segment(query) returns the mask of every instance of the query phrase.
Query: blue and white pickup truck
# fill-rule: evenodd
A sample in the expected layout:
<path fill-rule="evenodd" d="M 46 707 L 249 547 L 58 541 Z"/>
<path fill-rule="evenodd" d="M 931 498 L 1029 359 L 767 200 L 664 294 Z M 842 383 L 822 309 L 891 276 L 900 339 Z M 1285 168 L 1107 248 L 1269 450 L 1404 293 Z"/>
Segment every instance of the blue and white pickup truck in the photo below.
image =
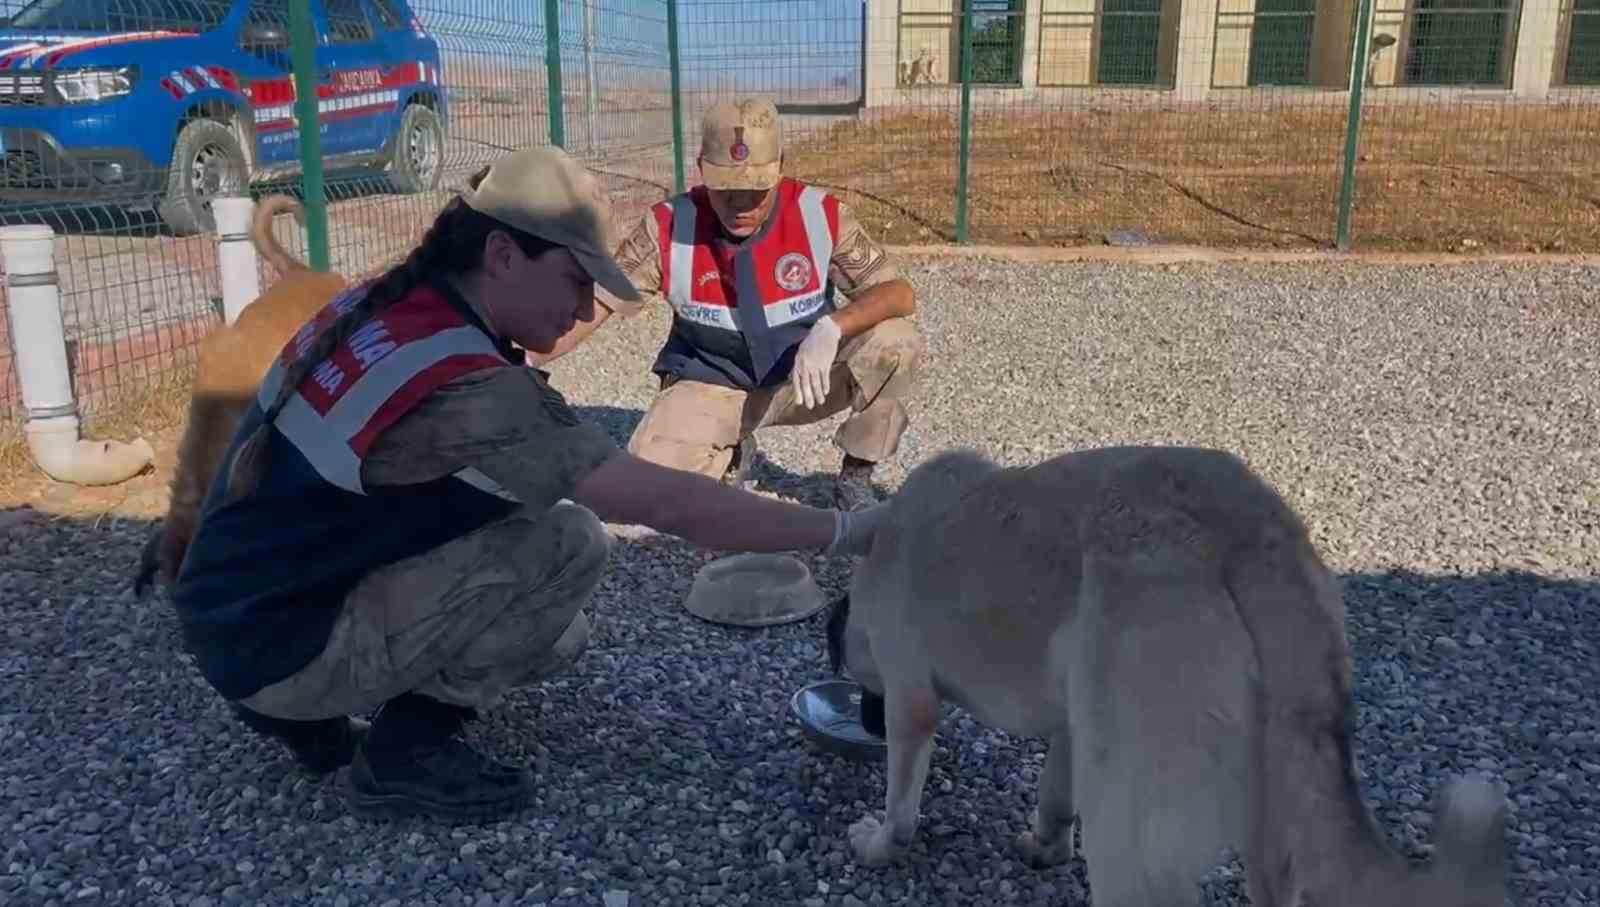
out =
<path fill-rule="evenodd" d="M 278 179 L 299 173 L 299 136 L 291 62 L 288 0 L 34 0 L 0 23 L 0 203 L 152 204 L 171 231 L 182 236 L 215 228 L 207 200 L 219 191 L 240 192 L 259 180 Z M 438 45 L 404 0 L 309 0 L 316 33 L 317 88 L 324 168 L 387 171 L 391 184 L 402 193 L 436 188 L 443 165 L 447 112 Z"/>

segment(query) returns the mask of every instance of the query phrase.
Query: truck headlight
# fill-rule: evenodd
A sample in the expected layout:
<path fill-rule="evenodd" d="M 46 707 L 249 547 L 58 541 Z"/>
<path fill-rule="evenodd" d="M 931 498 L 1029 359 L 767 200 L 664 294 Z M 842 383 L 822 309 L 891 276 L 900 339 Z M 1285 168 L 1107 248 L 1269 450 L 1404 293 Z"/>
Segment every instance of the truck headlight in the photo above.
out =
<path fill-rule="evenodd" d="M 138 74 L 137 66 L 127 66 L 114 68 L 86 68 L 57 71 L 53 73 L 52 84 L 58 97 L 66 104 L 84 104 L 106 101 L 127 95 L 132 91 Z"/>

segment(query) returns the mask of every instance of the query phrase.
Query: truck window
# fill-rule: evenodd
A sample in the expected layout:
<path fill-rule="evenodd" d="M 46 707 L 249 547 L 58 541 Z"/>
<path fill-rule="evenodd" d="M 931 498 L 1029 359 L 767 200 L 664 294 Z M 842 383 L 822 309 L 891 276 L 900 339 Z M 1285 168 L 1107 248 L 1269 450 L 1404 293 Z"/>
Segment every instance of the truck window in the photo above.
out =
<path fill-rule="evenodd" d="M 326 0 L 326 12 L 328 23 L 330 42 L 338 44 L 361 43 L 371 42 L 374 38 L 374 32 L 359 0 Z"/>
<path fill-rule="evenodd" d="M 390 0 L 372 0 L 372 5 L 383 29 L 387 31 L 399 30 L 406 28 L 406 19 Z"/>
<path fill-rule="evenodd" d="M 12 17 L 9 27 L 14 30 L 116 32 L 159 30 L 203 32 L 219 27 L 233 4 L 227 0 L 33 0 Z"/>
<path fill-rule="evenodd" d="M 290 29 L 288 0 L 251 0 L 239 42 L 242 48 L 248 52 L 267 55 L 287 54 L 290 38 Z"/>

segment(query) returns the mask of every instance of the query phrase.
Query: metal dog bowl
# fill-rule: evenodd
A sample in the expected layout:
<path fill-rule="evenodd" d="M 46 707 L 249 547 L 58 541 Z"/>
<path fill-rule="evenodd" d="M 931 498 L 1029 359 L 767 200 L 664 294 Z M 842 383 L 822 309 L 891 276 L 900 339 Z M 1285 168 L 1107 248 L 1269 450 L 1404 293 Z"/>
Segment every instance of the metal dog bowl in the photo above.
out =
<path fill-rule="evenodd" d="M 887 748 L 885 739 L 866 731 L 860 720 L 861 686 L 856 683 L 844 680 L 828 680 L 810 684 L 797 691 L 790 700 L 790 710 L 808 738 L 824 750 L 855 761 L 884 760 Z"/>
<path fill-rule="evenodd" d="M 744 553 L 717 559 L 705 565 L 697 574 L 685 602 L 686 609 L 699 618 L 718 623 L 749 627 L 767 627 L 806 619 L 825 607 L 827 602 L 805 563 L 792 556 L 777 554 Z"/>

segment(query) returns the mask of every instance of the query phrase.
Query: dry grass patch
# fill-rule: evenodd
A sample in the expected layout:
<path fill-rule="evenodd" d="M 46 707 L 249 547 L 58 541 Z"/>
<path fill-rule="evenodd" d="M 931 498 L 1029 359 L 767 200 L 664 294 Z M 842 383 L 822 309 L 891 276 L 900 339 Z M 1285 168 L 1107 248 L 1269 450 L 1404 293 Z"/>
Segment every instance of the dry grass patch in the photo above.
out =
<path fill-rule="evenodd" d="M 969 220 L 973 242 L 1067 244 L 1096 243 L 1115 230 L 1138 230 L 1154 242 L 1222 246 L 1327 246 L 1334 241 L 1346 114 L 1340 105 L 1263 106 L 1254 107 L 1078 109 L 1034 112 L 975 111 L 970 162 Z M 1466 104 L 1373 105 L 1362 121 L 1353 234 L 1359 248 L 1404 251 L 1447 251 L 1476 248 L 1510 251 L 1600 251 L 1600 113 L 1600 105 Z M 791 150 L 792 173 L 843 190 L 874 232 L 893 244 L 952 241 L 958 164 L 958 115 L 941 111 L 899 113 L 838 124 Z"/>
<path fill-rule="evenodd" d="M 88 439 L 131 441 L 141 435 L 155 445 L 157 434 L 177 432 L 184 423 L 193 380 L 194 366 L 190 363 L 151 374 L 147 384 L 132 387 L 116 395 L 98 398 L 93 408 L 81 414 L 81 436 Z M 0 502 L 13 502 L 29 499 L 41 486 L 56 484 L 33 461 L 27 447 L 20 414 L 12 422 L 0 424 Z"/>

